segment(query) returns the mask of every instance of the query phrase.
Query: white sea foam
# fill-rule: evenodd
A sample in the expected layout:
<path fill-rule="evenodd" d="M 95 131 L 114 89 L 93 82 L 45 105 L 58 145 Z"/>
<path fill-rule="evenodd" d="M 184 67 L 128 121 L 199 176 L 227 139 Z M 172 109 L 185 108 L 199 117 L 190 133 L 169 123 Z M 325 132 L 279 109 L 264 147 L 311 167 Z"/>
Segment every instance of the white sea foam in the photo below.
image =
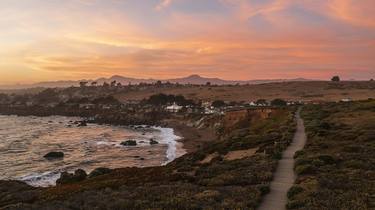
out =
<path fill-rule="evenodd" d="M 45 187 L 52 186 L 56 185 L 56 181 L 60 178 L 60 172 L 56 172 L 51 172 L 37 173 L 33 173 L 19 178 L 20 181 L 23 181 L 32 186 L 37 187 Z"/>
<path fill-rule="evenodd" d="M 167 161 L 162 164 L 165 165 L 171 162 L 177 158 L 182 156 L 182 155 L 186 154 L 186 150 L 181 146 L 183 146 L 181 142 L 179 142 L 177 141 L 183 138 L 174 134 L 174 130 L 172 128 L 152 127 L 155 129 L 160 131 L 160 135 L 161 141 L 160 143 L 169 145 L 168 146 L 168 148 L 166 152 Z"/>

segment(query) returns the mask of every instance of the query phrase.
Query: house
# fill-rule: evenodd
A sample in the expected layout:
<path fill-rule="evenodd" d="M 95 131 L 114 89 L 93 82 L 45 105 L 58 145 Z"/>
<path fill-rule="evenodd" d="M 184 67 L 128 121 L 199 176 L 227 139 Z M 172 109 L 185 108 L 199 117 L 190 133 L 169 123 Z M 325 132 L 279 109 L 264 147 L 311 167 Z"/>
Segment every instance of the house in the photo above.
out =
<path fill-rule="evenodd" d="M 107 110 L 111 109 L 114 107 L 112 105 L 104 104 L 100 106 L 102 108 L 100 109 Z"/>
<path fill-rule="evenodd" d="M 137 105 L 141 102 L 138 100 L 127 100 L 123 102 L 123 104 L 128 105 Z"/>
<path fill-rule="evenodd" d="M 209 108 L 205 108 L 204 110 L 204 114 L 211 115 L 209 114 L 224 115 L 225 112 L 223 112 L 225 111 L 217 108 L 211 107 Z"/>
<path fill-rule="evenodd" d="M 289 106 L 295 105 L 298 104 L 294 101 L 288 101 L 287 104 Z"/>
<path fill-rule="evenodd" d="M 251 106 L 256 106 L 258 105 L 254 102 L 252 101 L 248 104 Z"/>
<path fill-rule="evenodd" d="M 27 107 L 30 107 L 34 105 L 34 102 L 32 101 L 27 101 L 26 104 Z"/>
<path fill-rule="evenodd" d="M 79 108 L 82 109 L 94 109 L 95 108 L 95 104 L 89 103 L 85 103 L 83 104 L 79 104 Z"/>
<path fill-rule="evenodd" d="M 312 104 L 316 105 L 323 104 L 326 102 L 322 100 L 313 100 L 311 101 L 306 101 L 307 104 Z"/>
<path fill-rule="evenodd" d="M 173 103 L 173 105 L 165 107 L 167 108 L 165 109 L 169 112 L 176 113 L 182 110 L 183 107 L 178 105 L 175 103 Z"/>
<path fill-rule="evenodd" d="M 54 108 L 58 106 L 60 104 L 56 102 L 51 102 L 44 105 L 44 107 L 50 108 Z"/>
<path fill-rule="evenodd" d="M 263 107 L 270 106 L 270 102 L 266 101 L 259 101 L 254 103 L 256 103 L 256 106 L 261 107 Z"/>
<path fill-rule="evenodd" d="M 343 99 L 339 100 L 342 102 L 351 102 L 353 100 L 350 98 L 345 98 Z"/>
<path fill-rule="evenodd" d="M 209 114 L 214 114 L 217 112 L 213 109 L 209 108 L 206 107 L 204 111 L 204 113 L 208 115 Z"/>

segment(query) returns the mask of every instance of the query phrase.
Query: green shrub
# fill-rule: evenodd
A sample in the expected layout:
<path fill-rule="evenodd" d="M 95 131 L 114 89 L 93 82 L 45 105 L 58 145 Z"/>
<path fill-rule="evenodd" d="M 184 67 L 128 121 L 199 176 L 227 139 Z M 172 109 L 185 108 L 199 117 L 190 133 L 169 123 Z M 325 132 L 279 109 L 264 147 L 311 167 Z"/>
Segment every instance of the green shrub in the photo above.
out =
<path fill-rule="evenodd" d="M 372 168 L 372 164 L 370 163 L 359 160 L 350 160 L 344 163 L 345 168 L 346 167 L 356 169 L 361 169 L 370 170 Z"/>
<path fill-rule="evenodd" d="M 274 152 L 274 153 L 272 157 L 273 159 L 280 160 L 282 157 L 282 153 L 278 151 Z"/>
<path fill-rule="evenodd" d="M 268 185 L 260 185 L 259 184 L 258 189 L 261 193 L 262 196 L 269 193 L 270 191 L 270 186 Z"/>
<path fill-rule="evenodd" d="M 316 166 L 314 167 L 319 167 L 325 165 L 325 162 L 319 159 L 315 159 L 312 161 L 312 165 Z"/>
<path fill-rule="evenodd" d="M 318 158 L 326 164 L 334 164 L 336 162 L 333 156 L 329 155 L 319 155 Z"/>
<path fill-rule="evenodd" d="M 286 208 L 289 209 L 296 209 L 303 208 L 305 205 L 305 203 L 301 201 L 289 201 L 287 204 Z"/>
<path fill-rule="evenodd" d="M 295 162 L 295 167 L 302 165 L 309 164 L 313 163 L 312 162 L 312 160 L 308 158 L 298 158 Z"/>
<path fill-rule="evenodd" d="M 319 128 L 327 130 L 331 129 L 331 125 L 330 124 L 326 122 L 322 122 L 321 124 L 320 122 Z"/>
<path fill-rule="evenodd" d="M 315 173 L 316 169 L 314 166 L 307 164 L 303 165 L 296 166 L 296 169 L 295 170 L 298 175 L 302 175 L 311 174 Z"/>
<path fill-rule="evenodd" d="M 302 187 L 298 186 L 292 186 L 289 190 L 287 194 L 287 196 L 290 200 L 291 199 L 296 195 L 302 192 L 303 192 L 304 189 Z"/>
<path fill-rule="evenodd" d="M 296 159 L 300 157 L 305 155 L 305 152 L 302 150 L 298 151 L 294 154 L 294 159 Z"/>

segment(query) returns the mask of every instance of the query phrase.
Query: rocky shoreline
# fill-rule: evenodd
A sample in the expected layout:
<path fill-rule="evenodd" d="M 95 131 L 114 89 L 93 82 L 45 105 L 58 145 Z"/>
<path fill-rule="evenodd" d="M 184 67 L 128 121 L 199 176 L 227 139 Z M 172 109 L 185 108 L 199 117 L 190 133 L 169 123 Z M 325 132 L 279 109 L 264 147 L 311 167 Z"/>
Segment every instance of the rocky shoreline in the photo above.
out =
<path fill-rule="evenodd" d="M 181 138 L 175 141 L 182 142 L 182 149 L 189 153 L 196 151 L 208 142 L 215 140 L 216 138 L 215 132 L 211 129 L 199 129 L 186 125 L 186 119 L 175 119 L 170 115 L 157 115 L 157 117 L 152 117 L 143 115 L 132 115 L 121 113 L 116 114 L 115 111 L 110 110 L 102 111 L 104 110 L 90 111 L 77 109 L 75 110 L 67 109 L 45 108 L 40 107 L 28 108 L 20 108 L 0 107 L 0 115 L 34 116 L 42 117 L 53 116 L 81 117 L 85 120 L 74 122 L 71 126 L 78 126 L 76 127 L 84 126 L 88 123 L 129 126 L 134 129 L 140 129 L 140 126 L 135 125 L 147 125 L 146 127 L 156 126 L 167 127 L 173 129 L 173 133 Z M 76 175 L 76 173 L 71 174 L 67 172 L 63 172 L 61 178 L 56 183 L 71 183 L 84 180 L 87 177 L 93 177 L 90 175 L 83 176 L 83 172 Z M 50 154 L 46 154 L 44 158 L 48 159 L 61 158 L 65 154 L 59 154 L 58 158 L 51 150 Z M 149 143 L 156 144 L 156 140 Z"/>
<path fill-rule="evenodd" d="M 65 107 L 53 108 L 48 108 L 39 106 L 29 107 L 20 107 L 18 108 L 6 106 L 0 106 L 0 114 L 3 115 L 32 116 L 44 117 L 51 116 L 57 116 L 80 117 L 85 120 L 78 122 L 77 126 L 82 125 L 87 123 L 104 124 L 118 126 L 127 126 L 142 125 L 166 127 L 173 128 L 176 135 L 182 137 L 179 141 L 183 142 L 184 148 L 189 153 L 197 150 L 205 143 L 215 140 L 217 137 L 215 131 L 212 129 L 198 129 L 193 126 L 188 126 L 186 123 L 186 119 L 177 118 L 169 113 L 161 112 L 137 113 L 122 112 L 117 110 L 106 110 L 98 109 L 94 110 L 78 109 L 73 109 Z"/>
<path fill-rule="evenodd" d="M 63 107 L 55 107 L 51 108 L 47 107 L 37 106 L 26 107 L 26 106 L 21 107 L 17 107 L 3 106 L 0 105 L 0 114 L 3 115 L 31 116 L 45 117 L 48 116 L 59 116 L 80 117 L 85 118 L 87 122 L 100 124 L 119 125 L 145 125 L 162 126 L 161 120 L 169 116 L 167 113 L 158 112 L 138 113 L 123 112 L 119 110 L 110 110 L 97 109 L 89 110 L 77 108 Z"/>

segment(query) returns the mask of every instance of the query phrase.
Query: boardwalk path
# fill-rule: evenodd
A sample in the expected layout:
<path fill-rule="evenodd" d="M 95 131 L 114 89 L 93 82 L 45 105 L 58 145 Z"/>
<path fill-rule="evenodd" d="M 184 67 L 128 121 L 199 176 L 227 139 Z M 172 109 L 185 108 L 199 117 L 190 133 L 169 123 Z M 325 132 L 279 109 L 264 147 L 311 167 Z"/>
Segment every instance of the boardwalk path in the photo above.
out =
<path fill-rule="evenodd" d="M 294 161 L 293 157 L 296 151 L 303 149 L 306 142 L 306 138 L 304 125 L 303 121 L 300 116 L 301 109 L 299 109 L 296 114 L 297 124 L 297 129 L 293 141 L 289 147 L 283 152 L 282 159 L 279 161 L 277 169 L 274 175 L 274 178 L 270 186 L 270 193 L 266 195 L 258 209 L 259 210 L 284 210 L 287 203 L 287 192 L 292 186 L 295 180 L 295 174 L 293 169 L 294 165 Z"/>

